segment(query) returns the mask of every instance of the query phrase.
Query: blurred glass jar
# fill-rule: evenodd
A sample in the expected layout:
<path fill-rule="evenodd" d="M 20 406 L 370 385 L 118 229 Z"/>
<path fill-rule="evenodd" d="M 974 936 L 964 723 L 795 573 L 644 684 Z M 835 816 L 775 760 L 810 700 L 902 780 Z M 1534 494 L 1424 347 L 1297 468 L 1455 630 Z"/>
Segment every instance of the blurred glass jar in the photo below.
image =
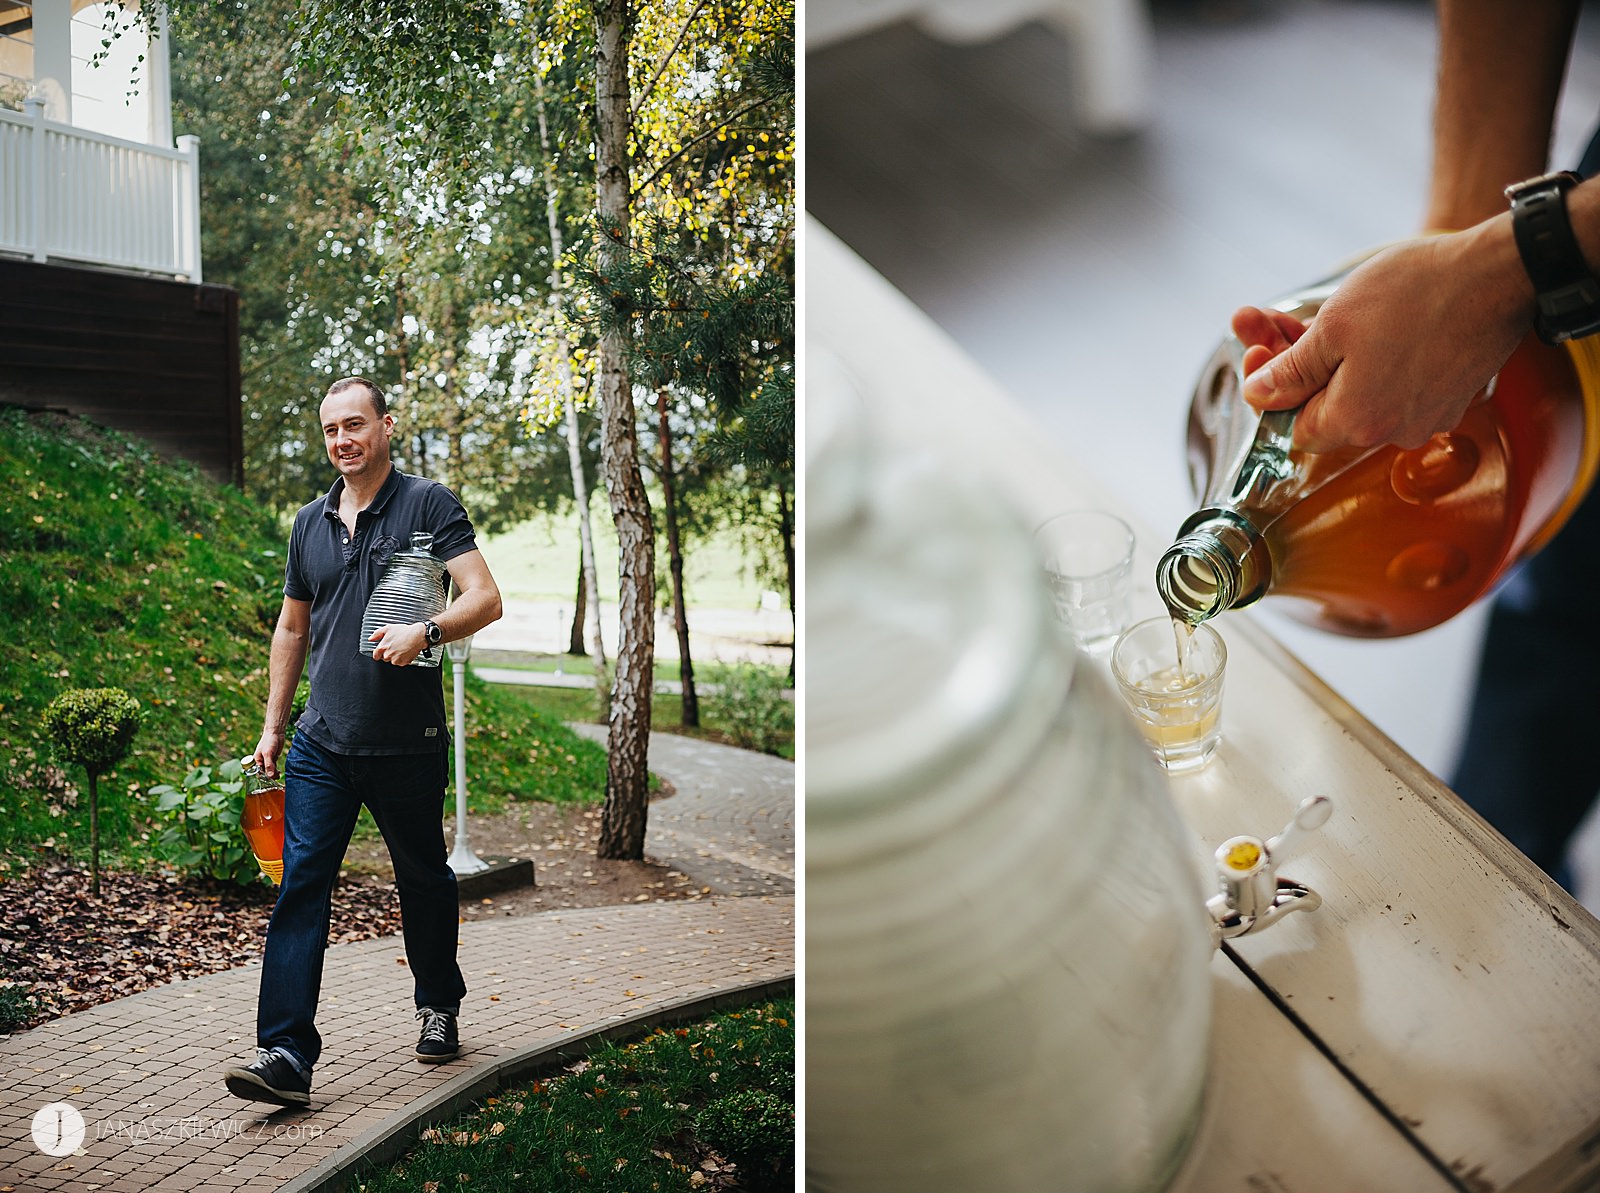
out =
<path fill-rule="evenodd" d="M 839 1193 L 976 1189 L 1006 1193 L 1069 1187 L 1081 1193 L 1159 1189 L 1175 1172 L 1198 1122 L 1209 1038 L 1211 942 L 1192 841 L 1117 696 L 1091 664 L 1074 653 L 1054 615 L 1040 565 L 1022 523 L 988 491 L 867 440 L 856 408 L 818 417 L 819 451 L 807 459 L 806 1112 L 808 1188 Z"/>

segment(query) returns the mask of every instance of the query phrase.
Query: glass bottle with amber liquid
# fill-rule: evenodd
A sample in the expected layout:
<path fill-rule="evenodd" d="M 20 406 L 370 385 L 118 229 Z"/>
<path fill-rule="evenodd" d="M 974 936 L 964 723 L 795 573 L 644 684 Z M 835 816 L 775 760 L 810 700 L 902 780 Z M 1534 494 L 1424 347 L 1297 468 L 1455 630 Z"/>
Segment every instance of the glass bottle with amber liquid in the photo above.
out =
<path fill-rule="evenodd" d="M 276 884 L 281 884 L 283 875 L 284 822 L 285 789 L 283 777 L 269 777 L 263 774 L 252 756 L 241 760 L 245 797 L 241 820 L 241 826 L 261 871 Z"/>
<path fill-rule="evenodd" d="M 1270 594 L 1282 611 L 1313 626 L 1349 636 L 1379 638 L 1409 634 L 1441 624 L 1487 593 L 1503 574 L 1553 536 L 1588 490 L 1600 461 L 1600 347 L 1592 338 L 1549 347 L 1530 333 L 1455 428 L 1410 451 L 1391 446 L 1313 454 L 1292 449 L 1294 411 L 1259 414 L 1241 398 L 1243 345 L 1230 336 L 1205 365 L 1191 402 L 1187 434 L 1191 481 L 1201 503 L 1157 564 L 1157 588 L 1175 621 L 1197 624 L 1227 609 L 1244 607 Z M 1309 323 L 1345 275 L 1340 274 L 1274 305 Z"/>

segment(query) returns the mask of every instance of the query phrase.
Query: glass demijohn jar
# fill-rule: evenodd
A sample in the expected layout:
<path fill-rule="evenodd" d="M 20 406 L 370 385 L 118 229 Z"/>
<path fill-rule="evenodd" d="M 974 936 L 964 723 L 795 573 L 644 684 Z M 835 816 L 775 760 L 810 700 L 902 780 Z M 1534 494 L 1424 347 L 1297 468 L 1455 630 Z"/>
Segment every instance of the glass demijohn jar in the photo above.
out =
<path fill-rule="evenodd" d="M 808 722 L 806 808 L 807 1187 L 820 1193 L 924 1193 L 929 1189 L 1143 1193 L 1167 1184 L 1193 1136 L 1202 1097 L 1210 1026 L 1210 938 L 1191 840 L 1119 701 L 1099 672 L 1067 643 L 1024 525 L 988 490 L 886 450 L 866 463 L 842 434 L 808 464 Z"/>
<path fill-rule="evenodd" d="M 411 534 L 411 546 L 391 556 L 370 597 L 362 620 L 360 650 L 363 655 L 372 656 L 376 647 L 370 636 L 384 624 L 407 624 L 434 619 L 447 607 L 446 564 L 431 552 L 432 534 L 418 531 Z M 438 646 L 429 645 L 411 662 L 410 666 L 439 667 L 443 651 Z"/>
<path fill-rule="evenodd" d="M 1396 637 L 1437 626 L 1485 594 L 1508 568 L 1549 541 L 1588 490 L 1600 458 L 1600 347 L 1591 338 L 1548 347 L 1530 333 L 1456 427 L 1409 451 L 1392 446 L 1311 454 L 1292 449 L 1294 411 L 1259 414 L 1241 398 L 1243 344 L 1228 336 L 1205 366 L 1191 401 L 1188 429 L 1190 477 L 1201 504 L 1158 563 L 1157 586 L 1171 614 L 1193 623 L 1272 595 L 1285 612 L 1321 629 L 1358 637 Z M 1273 304 L 1308 323 L 1344 278 L 1343 273 Z"/>
<path fill-rule="evenodd" d="M 282 777 L 269 778 L 260 771 L 252 755 L 241 760 L 245 797 L 240 824 L 259 867 L 275 884 L 282 884 L 283 871 L 285 785 Z"/>

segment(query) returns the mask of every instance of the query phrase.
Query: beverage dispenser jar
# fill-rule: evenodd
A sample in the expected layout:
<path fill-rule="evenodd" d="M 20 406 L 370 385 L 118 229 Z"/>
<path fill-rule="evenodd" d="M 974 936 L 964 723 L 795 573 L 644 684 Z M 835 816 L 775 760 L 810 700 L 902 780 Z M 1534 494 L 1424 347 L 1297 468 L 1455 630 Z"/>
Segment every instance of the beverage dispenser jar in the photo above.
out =
<path fill-rule="evenodd" d="M 1167 1185 L 1191 1141 L 1201 1106 L 1209 1046 L 1211 923 L 1203 908 L 1195 846 L 1110 684 L 1064 638 L 1026 529 L 989 490 L 860 440 L 811 418 L 808 479 L 806 986 L 807 1188 L 830 1193 L 925 1193 L 930 1189 L 981 1189 L 989 1193 L 1136 1193 Z"/>
<path fill-rule="evenodd" d="M 1548 541 L 1585 495 L 1600 461 L 1600 345 L 1594 337 L 1549 347 L 1530 333 L 1456 427 L 1409 451 L 1392 446 L 1311 454 L 1292 449 L 1294 410 L 1259 414 L 1241 398 L 1243 345 L 1230 335 L 1203 369 L 1189 408 L 1188 447 L 1191 483 L 1201 504 L 1157 565 L 1157 586 L 1171 613 L 1194 623 L 1272 594 L 1286 613 L 1316 627 L 1353 637 L 1392 637 L 1440 625 L 1490 590 L 1507 569 Z M 1343 279 L 1343 273 L 1274 304 L 1308 323 Z"/>
<path fill-rule="evenodd" d="M 432 534 L 425 532 L 412 532 L 410 548 L 394 552 L 370 596 L 362 621 L 360 650 L 363 655 L 372 656 L 376 645 L 370 638 L 384 624 L 407 624 L 435 619 L 447 606 L 446 564 L 431 552 Z M 439 646 L 429 645 L 411 662 L 410 666 L 439 667 L 443 651 Z"/>
<path fill-rule="evenodd" d="M 240 823 L 260 870 L 276 884 L 281 884 L 283 874 L 284 820 L 285 790 L 283 777 L 268 778 L 258 767 L 252 755 L 241 760 L 245 797 Z"/>

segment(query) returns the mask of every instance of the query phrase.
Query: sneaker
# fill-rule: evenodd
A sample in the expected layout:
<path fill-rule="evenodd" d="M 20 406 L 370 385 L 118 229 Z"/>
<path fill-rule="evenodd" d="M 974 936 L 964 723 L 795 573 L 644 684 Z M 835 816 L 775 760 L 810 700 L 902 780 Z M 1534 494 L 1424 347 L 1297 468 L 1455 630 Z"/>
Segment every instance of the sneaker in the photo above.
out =
<path fill-rule="evenodd" d="M 415 1055 L 421 1061 L 429 1063 L 439 1063 L 455 1058 L 460 1052 L 457 1030 L 457 1015 L 453 1012 L 424 1006 L 418 1009 L 416 1016 L 423 1024 Z"/>
<path fill-rule="evenodd" d="M 257 1060 L 249 1064 L 228 1069 L 225 1074 L 225 1082 L 229 1091 L 239 1098 L 272 1103 L 284 1106 L 301 1106 L 309 1104 L 310 1082 L 282 1050 L 257 1048 Z"/>

